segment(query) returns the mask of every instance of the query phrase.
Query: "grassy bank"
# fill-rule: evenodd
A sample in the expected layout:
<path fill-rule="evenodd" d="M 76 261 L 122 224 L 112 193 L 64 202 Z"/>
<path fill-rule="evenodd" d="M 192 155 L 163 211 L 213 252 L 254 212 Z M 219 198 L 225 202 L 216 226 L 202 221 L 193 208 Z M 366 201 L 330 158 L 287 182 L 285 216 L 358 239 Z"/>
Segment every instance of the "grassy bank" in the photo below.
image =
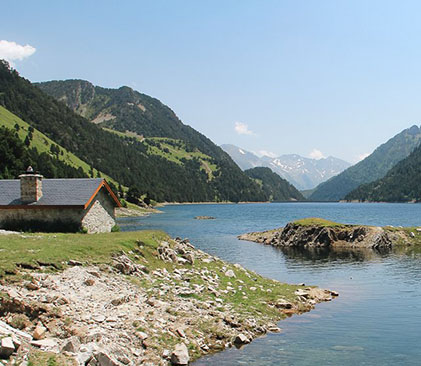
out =
<path fill-rule="evenodd" d="M 181 340 L 174 330 L 174 325 L 168 329 L 158 326 L 151 320 L 147 325 L 133 321 L 133 332 L 147 332 L 154 328 L 144 346 L 146 352 L 150 352 L 149 357 L 157 362 L 161 359 L 163 350 L 172 348 L 181 341 L 188 343 L 189 352 L 192 360 L 204 354 L 221 350 L 230 345 L 236 335 L 240 332 L 246 333 L 251 338 L 264 333 L 284 317 L 310 310 L 315 303 L 327 299 L 298 296 L 297 290 L 304 291 L 302 286 L 285 284 L 265 278 L 238 265 L 230 264 L 180 242 L 173 241 L 165 232 L 156 231 L 140 231 L 90 235 L 82 234 L 33 234 L 0 236 L 0 283 L 4 286 L 14 286 L 19 289 L 20 283 L 27 283 L 35 273 L 43 272 L 52 276 L 68 269 L 70 261 L 81 262 L 82 266 L 95 266 L 99 268 L 112 268 L 114 256 L 124 254 L 128 256 L 132 262 L 142 267 L 143 276 L 121 276 L 121 283 L 127 281 L 138 288 L 139 292 L 167 305 L 166 311 L 160 312 L 153 306 L 145 310 L 145 316 L 155 316 L 159 319 L 171 318 L 171 324 L 180 323 L 186 333 Z M 47 366 L 58 362 L 52 355 L 48 356 L 31 354 L 32 359 L 48 361 L 37 361 L 38 366 Z M 162 260 L 162 244 L 178 254 L 176 260 Z M 183 260 L 184 250 L 190 250 L 195 259 L 190 262 Z M 186 308 L 194 308 L 201 312 L 199 315 L 190 310 L 179 310 L 182 302 Z M 108 276 L 109 269 L 105 269 L 101 276 Z M 180 245 L 185 247 L 182 251 L 177 251 Z M 283 307 L 288 302 L 291 306 Z"/>
<path fill-rule="evenodd" d="M 116 209 L 116 217 L 120 218 L 125 217 L 137 217 L 146 216 L 150 214 L 157 213 L 162 213 L 162 212 L 155 208 L 151 207 L 147 207 L 147 208 L 136 205 L 126 201 L 127 207 L 123 207 L 119 208 Z"/>

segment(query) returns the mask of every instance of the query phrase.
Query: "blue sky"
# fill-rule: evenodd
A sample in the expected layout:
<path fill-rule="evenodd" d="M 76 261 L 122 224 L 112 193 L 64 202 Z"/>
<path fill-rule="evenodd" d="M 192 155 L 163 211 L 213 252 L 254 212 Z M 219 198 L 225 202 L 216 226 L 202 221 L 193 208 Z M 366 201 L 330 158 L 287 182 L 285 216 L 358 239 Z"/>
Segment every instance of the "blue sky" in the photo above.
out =
<path fill-rule="evenodd" d="M 306 156 L 334 156 L 353 162 L 405 128 L 420 123 L 421 105 L 421 23 L 419 19 L 421 4 L 416 1 L 269 1 L 261 0 L 189 1 L 23 1 L 15 0 L 3 6 L 0 27 L 0 40 L 31 46 L 36 50 L 26 49 L 12 61 L 20 73 L 32 81 L 75 78 L 87 79 L 97 85 L 108 87 L 130 86 L 139 91 L 156 97 L 172 108 L 183 121 L 208 136 L 217 144 L 232 143 L 254 152 L 267 151 L 276 154 L 296 153 Z"/>

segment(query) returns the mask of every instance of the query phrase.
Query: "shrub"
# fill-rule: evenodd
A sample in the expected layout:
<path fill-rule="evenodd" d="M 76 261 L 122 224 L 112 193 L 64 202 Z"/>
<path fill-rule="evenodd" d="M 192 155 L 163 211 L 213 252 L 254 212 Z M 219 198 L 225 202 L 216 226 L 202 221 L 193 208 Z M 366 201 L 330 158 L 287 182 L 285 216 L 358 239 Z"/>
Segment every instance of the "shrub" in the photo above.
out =
<path fill-rule="evenodd" d="M 120 232 L 120 227 L 118 225 L 114 225 L 111 229 L 111 232 Z"/>

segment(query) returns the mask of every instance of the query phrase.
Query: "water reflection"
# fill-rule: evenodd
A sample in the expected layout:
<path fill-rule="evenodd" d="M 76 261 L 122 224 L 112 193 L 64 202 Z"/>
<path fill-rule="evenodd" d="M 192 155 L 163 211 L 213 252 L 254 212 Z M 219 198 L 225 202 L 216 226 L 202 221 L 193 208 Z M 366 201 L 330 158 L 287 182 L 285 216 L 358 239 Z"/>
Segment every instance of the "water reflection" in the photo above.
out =
<path fill-rule="evenodd" d="M 320 263 L 343 262 L 347 263 L 352 262 L 360 262 L 378 260 L 378 259 L 386 256 L 391 253 L 390 249 L 377 250 L 365 248 L 312 248 L 282 247 L 278 249 L 285 255 L 287 260 L 292 260 L 295 262 L 299 262 L 303 264 L 308 264 L 308 262 L 315 263 Z"/>

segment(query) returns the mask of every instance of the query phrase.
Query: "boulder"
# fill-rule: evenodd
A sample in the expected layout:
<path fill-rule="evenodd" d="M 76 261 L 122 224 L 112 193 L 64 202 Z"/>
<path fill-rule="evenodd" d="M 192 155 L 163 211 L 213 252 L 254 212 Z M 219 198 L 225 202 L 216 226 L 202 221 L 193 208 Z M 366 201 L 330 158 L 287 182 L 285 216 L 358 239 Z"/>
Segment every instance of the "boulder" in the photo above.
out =
<path fill-rule="evenodd" d="M 174 365 L 188 365 L 189 361 L 189 357 L 188 350 L 185 344 L 184 343 L 180 343 L 176 345 L 174 350 L 171 355 L 171 363 Z"/>
<path fill-rule="evenodd" d="M 190 264 L 194 264 L 195 258 L 193 253 L 189 252 L 190 253 L 187 253 L 184 257 Z"/>
<path fill-rule="evenodd" d="M 62 348 L 62 352 L 66 351 L 69 352 L 73 353 L 77 353 L 80 347 L 80 342 L 78 337 L 74 336 L 72 337 L 71 337 L 67 340 Z"/>
<path fill-rule="evenodd" d="M 239 345 L 246 344 L 250 343 L 250 339 L 246 336 L 243 334 L 241 333 L 237 335 L 234 340 L 234 344 Z"/>
<path fill-rule="evenodd" d="M 39 340 L 43 339 L 47 330 L 42 324 L 38 324 L 35 329 L 33 333 L 33 337 L 35 340 Z"/>
<path fill-rule="evenodd" d="M 276 302 L 275 307 L 281 309 L 291 309 L 293 306 L 293 304 L 285 300 L 281 299 Z"/>
<path fill-rule="evenodd" d="M 31 342 L 30 344 L 33 346 L 40 348 L 44 350 L 51 350 L 56 348 L 57 346 L 57 341 L 54 339 L 50 338 L 48 339 L 36 340 Z"/>
<path fill-rule="evenodd" d="M 97 362 L 96 365 L 101 366 L 119 366 L 118 362 L 115 360 L 109 355 L 103 351 L 99 351 L 101 352 L 97 352 L 94 356 L 94 358 Z"/>
<path fill-rule="evenodd" d="M 3 358 L 8 359 L 12 354 L 15 350 L 15 345 L 14 345 L 12 337 L 6 337 L 1 340 L 0 355 Z"/>

